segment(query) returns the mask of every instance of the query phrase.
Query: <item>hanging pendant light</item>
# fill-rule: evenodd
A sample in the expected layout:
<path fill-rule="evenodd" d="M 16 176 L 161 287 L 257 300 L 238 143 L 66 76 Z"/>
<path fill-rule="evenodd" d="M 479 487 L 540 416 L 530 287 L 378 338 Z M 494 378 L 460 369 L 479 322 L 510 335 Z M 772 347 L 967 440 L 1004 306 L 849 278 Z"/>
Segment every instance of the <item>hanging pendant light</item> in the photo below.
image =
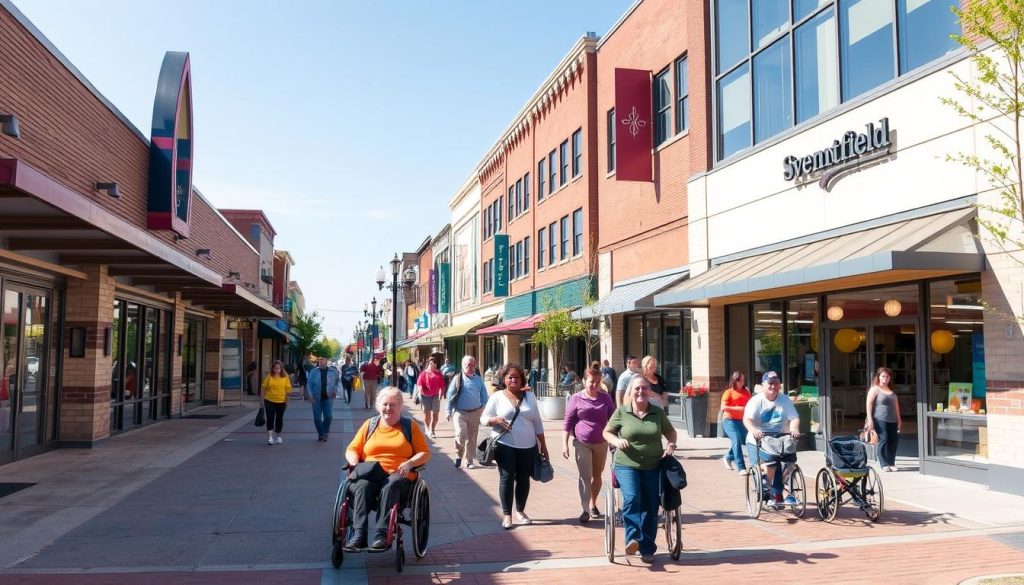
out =
<path fill-rule="evenodd" d="M 828 308 L 826 314 L 827 318 L 831 321 L 838 321 L 842 319 L 844 315 L 844 311 L 842 307 L 838 305 L 833 305 Z"/>
<path fill-rule="evenodd" d="M 902 310 L 902 306 L 899 300 L 891 298 L 884 303 L 883 309 L 886 315 L 890 317 L 896 317 L 900 315 Z"/>

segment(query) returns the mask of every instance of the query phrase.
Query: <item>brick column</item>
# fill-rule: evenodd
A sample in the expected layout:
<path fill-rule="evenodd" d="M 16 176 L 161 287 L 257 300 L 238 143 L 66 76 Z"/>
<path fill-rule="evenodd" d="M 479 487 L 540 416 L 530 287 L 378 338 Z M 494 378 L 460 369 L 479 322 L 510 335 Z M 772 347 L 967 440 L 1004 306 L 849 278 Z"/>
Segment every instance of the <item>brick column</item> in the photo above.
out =
<path fill-rule="evenodd" d="M 219 311 L 213 318 L 207 320 L 206 329 L 204 371 L 204 400 L 215 399 L 218 405 L 223 398 L 223 390 L 220 383 L 221 363 L 221 341 L 225 338 L 226 328 L 226 318 L 223 311 Z"/>
<path fill-rule="evenodd" d="M 183 413 L 181 400 L 183 392 L 182 367 L 182 360 L 181 349 L 184 342 L 183 336 L 185 329 L 185 305 L 180 293 L 175 293 L 172 320 L 173 326 L 171 356 L 171 407 L 170 412 L 172 417 L 179 417 Z"/>
<path fill-rule="evenodd" d="M 70 279 L 67 286 L 65 331 L 81 326 L 86 329 L 85 358 L 70 358 L 70 343 L 66 340 L 64 346 L 59 432 L 61 441 L 66 444 L 92 446 L 109 436 L 109 417 L 112 359 L 111 355 L 104 355 L 105 332 L 110 329 L 111 353 L 114 333 L 112 329 L 114 290 L 114 278 L 108 275 L 106 265 L 85 267 L 88 280 Z"/>
<path fill-rule="evenodd" d="M 602 320 L 601 327 L 601 335 L 602 359 L 608 359 L 611 366 L 620 374 L 625 371 L 624 359 L 625 355 L 626 321 L 625 314 L 616 314 L 610 315 L 607 321 Z M 606 348 L 606 338 L 607 340 L 607 351 Z"/>

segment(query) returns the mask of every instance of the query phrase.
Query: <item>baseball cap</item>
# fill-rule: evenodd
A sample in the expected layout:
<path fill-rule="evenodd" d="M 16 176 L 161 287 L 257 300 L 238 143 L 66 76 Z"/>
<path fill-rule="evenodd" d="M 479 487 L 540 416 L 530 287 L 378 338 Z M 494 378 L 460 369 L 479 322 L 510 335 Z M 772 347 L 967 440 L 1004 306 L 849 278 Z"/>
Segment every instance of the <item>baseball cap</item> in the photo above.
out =
<path fill-rule="evenodd" d="M 762 377 L 762 384 L 766 384 L 771 379 L 779 380 L 779 375 L 774 371 L 767 371 Z"/>

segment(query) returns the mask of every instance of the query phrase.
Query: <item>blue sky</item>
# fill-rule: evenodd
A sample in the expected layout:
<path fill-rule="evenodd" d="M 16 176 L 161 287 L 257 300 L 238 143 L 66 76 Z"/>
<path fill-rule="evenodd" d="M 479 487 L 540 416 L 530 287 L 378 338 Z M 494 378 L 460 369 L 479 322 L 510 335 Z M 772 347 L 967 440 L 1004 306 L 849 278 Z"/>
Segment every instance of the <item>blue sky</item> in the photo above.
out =
<path fill-rule="evenodd" d="M 378 293 L 373 273 L 396 252 L 411 251 L 451 219 L 447 203 L 475 165 L 572 45 L 588 30 L 603 36 L 628 8 L 633 0 L 464 0 L 351 2 L 347 1 L 179 0 L 169 4 L 146 0 L 12 0 L 52 43 L 148 137 L 156 80 L 165 50 L 190 51 L 192 64 L 195 139 L 194 184 L 219 208 L 263 208 L 278 232 L 274 247 L 290 251 L 297 262 L 292 274 L 305 292 L 307 308 L 321 311 L 327 335 L 348 341 L 365 302 Z"/>

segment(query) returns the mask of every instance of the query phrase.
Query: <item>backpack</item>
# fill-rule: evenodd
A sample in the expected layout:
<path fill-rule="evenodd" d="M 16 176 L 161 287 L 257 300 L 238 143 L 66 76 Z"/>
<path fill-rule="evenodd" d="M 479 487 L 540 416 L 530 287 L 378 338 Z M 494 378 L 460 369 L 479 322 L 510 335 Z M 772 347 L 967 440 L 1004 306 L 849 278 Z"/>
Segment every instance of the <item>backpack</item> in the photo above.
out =
<path fill-rule="evenodd" d="M 400 417 L 400 424 L 402 432 L 410 446 L 412 446 L 412 420 L 407 417 Z M 379 425 L 381 418 L 380 414 L 370 418 L 370 421 L 364 442 L 368 441 Z"/>
<path fill-rule="evenodd" d="M 459 397 L 461 393 L 463 386 L 462 377 L 463 379 L 463 374 L 460 372 L 455 374 L 454 378 L 455 380 L 455 392 L 453 396 L 449 402 L 454 407 L 457 403 Z"/>

